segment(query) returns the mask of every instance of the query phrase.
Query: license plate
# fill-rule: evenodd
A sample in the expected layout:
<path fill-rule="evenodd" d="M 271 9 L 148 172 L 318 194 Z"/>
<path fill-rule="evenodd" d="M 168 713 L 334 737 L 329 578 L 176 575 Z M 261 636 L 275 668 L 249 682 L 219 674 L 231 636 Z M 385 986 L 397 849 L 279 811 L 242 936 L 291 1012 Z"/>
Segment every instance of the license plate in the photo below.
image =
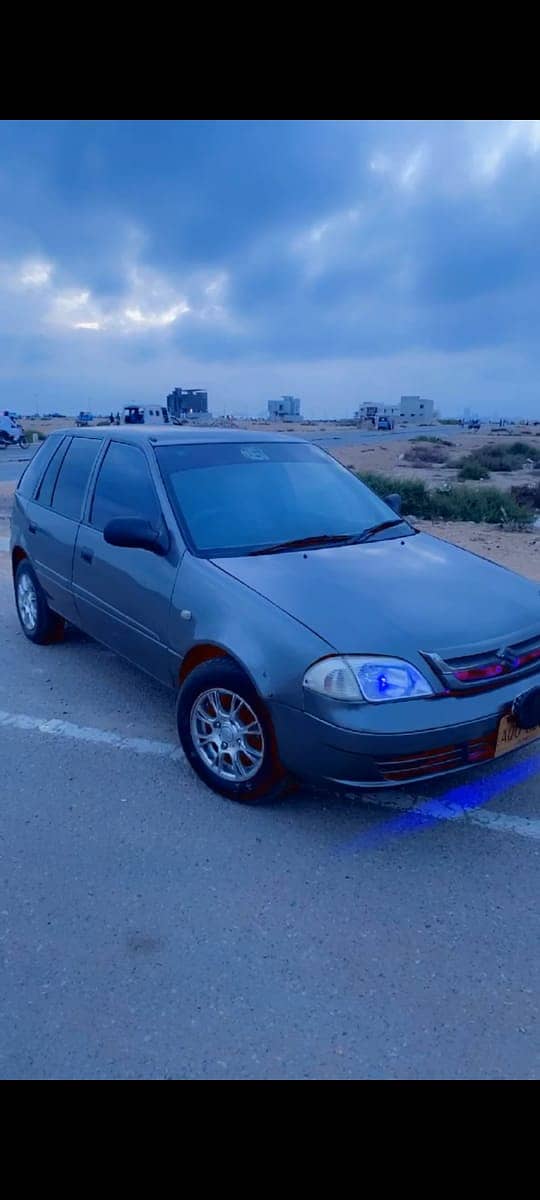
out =
<path fill-rule="evenodd" d="M 505 754 L 540 737 L 540 725 L 530 729 L 523 729 L 518 726 L 510 716 L 503 716 L 499 722 L 497 740 L 495 752 L 495 757 Z"/>

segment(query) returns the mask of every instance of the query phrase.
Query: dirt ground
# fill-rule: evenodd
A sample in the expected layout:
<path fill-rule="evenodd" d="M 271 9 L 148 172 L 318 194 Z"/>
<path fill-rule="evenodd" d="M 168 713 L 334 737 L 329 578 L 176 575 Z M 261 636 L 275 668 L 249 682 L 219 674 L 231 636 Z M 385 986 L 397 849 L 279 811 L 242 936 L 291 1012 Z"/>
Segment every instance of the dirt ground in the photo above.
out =
<path fill-rule="evenodd" d="M 448 463 L 434 466 L 416 467 L 406 462 L 404 457 L 410 443 L 400 439 L 392 439 L 385 444 L 382 439 L 374 445 L 358 445 L 329 447 L 332 455 L 345 465 L 355 470 L 387 474 L 399 479 L 405 478 L 422 480 L 429 488 L 456 481 L 457 468 L 454 464 L 463 456 L 486 444 L 495 445 L 507 440 L 530 440 L 533 446 L 540 447 L 540 433 L 515 430 L 510 439 L 507 434 L 465 433 L 452 439 L 453 449 L 448 448 L 449 456 Z M 510 472 L 492 472 L 489 480 L 476 482 L 473 486 L 482 488 L 495 486 L 501 490 L 509 490 L 512 486 L 538 482 L 539 472 L 527 468 Z M 445 437 L 444 428 L 438 436 Z"/>

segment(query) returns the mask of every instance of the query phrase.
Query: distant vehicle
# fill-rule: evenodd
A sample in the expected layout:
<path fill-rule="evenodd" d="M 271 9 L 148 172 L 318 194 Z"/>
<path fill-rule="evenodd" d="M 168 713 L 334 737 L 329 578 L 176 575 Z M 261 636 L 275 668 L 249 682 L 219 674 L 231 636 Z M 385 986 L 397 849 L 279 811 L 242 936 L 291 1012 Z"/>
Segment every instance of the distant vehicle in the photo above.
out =
<path fill-rule="evenodd" d="M 480 421 L 478 420 L 473 420 L 468 422 L 468 429 L 471 430 L 478 430 L 481 428 Z"/>
<path fill-rule="evenodd" d="M 378 419 L 378 430 L 392 430 L 394 427 L 394 423 L 393 419 L 383 416 Z"/>
<path fill-rule="evenodd" d="M 414 528 L 400 513 L 400 496 L 378 497 L 325 451 L 299 438 L 242 431 L 169 426 L 106 428 L 52 432 L 33 457 L 18 484 L 12 513 L 10 550 L 16 603 L 23 632 L 32 643 L 58 642 L 67 620 L 172 688 L 176 692 L 178 733 L 189 763 L 209 787 L 234 801 L 251 803 L 275 797 L 298 777 L 345 790 L 390 787 L 476 766 L 483 771 L 500 757 L 540 738 L 540 609 L 537 583 Z M 71 668 L 79 680 L 82 652 L 80 645 Z M 30 655 L 21 655 L 20 673 L 32 672 Z M 69 647 L 62 659 L 69 672 Z"/>
<path fill-rule="evenodd" d="M 76 419 L 76 425 L 80 427 L 84 427 L 89 425 L 93 419 L 93 414 L 89 412 L 80 411 Z"/>
<path fill-rule="evenodd" d="M 0 449 L 4 449 L 11 444 L 22 448 L 27 446 L 27 441 L 23 428 L 14 418 L 12 414 L 5 411 L 0 414 Z"/>
<path fill-rule="evenodd" d="M 131 425 L 146 424 L 164 424 L 169 423 L 169 414 L 166 407 L 155 404 L 153 405 L 129 405 L 124 407 L 122 419 L 122 423 Z"/>

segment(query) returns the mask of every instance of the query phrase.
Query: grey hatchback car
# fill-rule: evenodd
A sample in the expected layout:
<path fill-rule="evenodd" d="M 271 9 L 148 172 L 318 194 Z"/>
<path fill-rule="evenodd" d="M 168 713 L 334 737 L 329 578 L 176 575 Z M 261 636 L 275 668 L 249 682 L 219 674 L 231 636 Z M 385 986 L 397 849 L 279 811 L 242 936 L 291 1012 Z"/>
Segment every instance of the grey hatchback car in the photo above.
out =
<path fill-rule="evenodd" d="M 275 797 L 297 779 L 368 789 L 438 776 L 490 760 L 540 735 L 540 592 L 537 585 L 490 562 L 416 530 L 399 512 L 398 497 L 384 502 L 322 449 L 295 437 L 212 429 L 127 427 L 67 430 L 50 435 L 31 461 L 17 486 L 12 517 L 11 552 L 16 603 L 23 633 L 36 644 L 58 639 L 68 621 L 176 691 L 179 738 L 191 765 L 209 787 L 234 800 L 251 803 Z"/>

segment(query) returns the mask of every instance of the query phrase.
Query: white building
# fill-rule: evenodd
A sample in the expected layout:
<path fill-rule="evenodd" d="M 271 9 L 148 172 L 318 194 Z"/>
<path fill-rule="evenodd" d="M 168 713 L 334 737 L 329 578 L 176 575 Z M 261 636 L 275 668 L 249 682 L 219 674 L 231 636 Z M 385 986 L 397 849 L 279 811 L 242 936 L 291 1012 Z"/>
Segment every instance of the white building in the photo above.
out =
<path fill-rule="evenodd" d="M 272 400 L 268 401 L 268 413 L 269 419 L 277 420 L 281 419 L 286 420 L 301 420 L 300 405 L 300 399 L 289 395 L 285 395 L 279 400 Z"/>
<path fill-rule="evenodd" d="M 430 423 L 434 417 L 434 404 L 432 400 L 425 399 L 418 396 L 402 396 L 400 403 L 400 415 L 402 419 L 411 421 L 414 423 Z"/>
<path fill-rule="evenodd" d="M 387 417 L 393 420 L 399 415 L 399 411 L 398 407 L 394 405 L 375 403 L 365 403 L 360 406 L 355 414 L 355 418 L 360 421 L 369 420 L 377 422 L 380 417 Z"/>

